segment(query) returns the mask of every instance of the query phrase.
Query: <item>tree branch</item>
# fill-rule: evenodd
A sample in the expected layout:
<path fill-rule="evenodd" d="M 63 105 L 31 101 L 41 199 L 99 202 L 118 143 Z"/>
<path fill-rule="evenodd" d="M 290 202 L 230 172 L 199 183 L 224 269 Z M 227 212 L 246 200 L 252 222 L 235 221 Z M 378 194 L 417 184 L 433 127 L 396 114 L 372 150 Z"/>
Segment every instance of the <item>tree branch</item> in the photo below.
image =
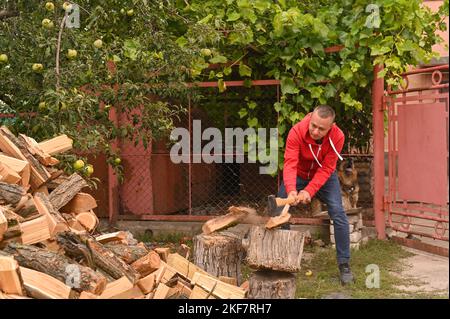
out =
<path fill-rule="evenodd" d="M 66 19 L 67 19 L 67 12 L 65 12 L 65 16 L 63 18 L 61 22 L 60 28 L 58 36 L 57 48 L 56 53 L 56 69 L 55 67 L 56 75 L 56 89 L 58 89 L 60 85 L 60 76 L 59 63 L 60 49 L 61 43 L 62 33 Z"/>

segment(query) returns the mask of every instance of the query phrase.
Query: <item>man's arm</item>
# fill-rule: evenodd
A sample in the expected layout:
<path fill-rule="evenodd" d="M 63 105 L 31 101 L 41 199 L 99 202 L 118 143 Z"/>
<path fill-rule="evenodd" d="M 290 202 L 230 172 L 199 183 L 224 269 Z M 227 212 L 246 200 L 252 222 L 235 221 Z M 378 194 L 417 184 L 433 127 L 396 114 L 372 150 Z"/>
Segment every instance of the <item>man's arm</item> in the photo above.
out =
<path fill-rule="evenodd" d="M 311 199 L 315 195 L 320 188 L 324 185 L 336 168 L 336 165 L 338 158 L 337 154 L 331 148 L 329 153 L 325 157 L 322 163 L 322 167 L 319 167 L 316 172 L 312 179 L 305 188 L 304 191 L 308 192 Z M 334 143 L 336 151 L 340 153 L 343 147 L 345 138 L 343 137 L 335 143 Z"/>
<path fill-rule="evenodd" d="M 284 158 L 283 179 L 287 195 L 294 191 L 296 192 L 297 169 L 299 158 L 300 142 L 300 138 L 294 128 L 292 128 L 289 133 L 287 138 L 285 151 Z"/>

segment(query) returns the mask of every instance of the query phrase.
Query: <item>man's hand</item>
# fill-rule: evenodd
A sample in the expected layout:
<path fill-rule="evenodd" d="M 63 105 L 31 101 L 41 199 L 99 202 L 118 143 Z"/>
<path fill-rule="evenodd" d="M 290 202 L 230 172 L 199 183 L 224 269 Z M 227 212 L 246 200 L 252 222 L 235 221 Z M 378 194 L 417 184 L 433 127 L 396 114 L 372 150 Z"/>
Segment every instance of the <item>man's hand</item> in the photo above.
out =
<path fill-rule="evenodd" d="M 295 201 L 289 205 L 294 206 L 296 206 L 299 202 L 298 194 L 297 191 L 291 191 L 290 193 L 289 191 L 288 198 L 295 198 Z"/>
<path fill-rule="evenodd" d="M 301 190 L 298 194 L 297 198 L 299 202 L 303 204 L 307 204 L 311 202 L 311 198 L 310 194 L 306 191 L 305 190 Z"/>

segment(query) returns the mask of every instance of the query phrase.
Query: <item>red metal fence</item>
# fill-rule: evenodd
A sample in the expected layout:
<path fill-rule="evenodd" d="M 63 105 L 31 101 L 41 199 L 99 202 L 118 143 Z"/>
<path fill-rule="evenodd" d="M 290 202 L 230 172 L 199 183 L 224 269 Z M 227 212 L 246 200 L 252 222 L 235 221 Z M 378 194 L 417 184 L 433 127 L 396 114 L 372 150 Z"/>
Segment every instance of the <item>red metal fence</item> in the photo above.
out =
<path fill-rule="evenodd" d="M 388 192 L 385 198 L 385 208 L 388 226 L 397 231 L 411 235 L 416 235 L 431 238 L 442 241 L 448 241 L 449 204 L 449 171 L 448 167 L 449 145 L 449 123 L 448 112 L 449 108 L 448 85 L 448 65 L 439 66 L 415 70 L 404 74 L 406 86 L 397 91 L 388 90 L 387 94 L 384 99 L 384 104 L 388 112 Z M 416 81 L 421 81 L 418 87 L 408 87 L 411 77 L 416 77 Z"/>

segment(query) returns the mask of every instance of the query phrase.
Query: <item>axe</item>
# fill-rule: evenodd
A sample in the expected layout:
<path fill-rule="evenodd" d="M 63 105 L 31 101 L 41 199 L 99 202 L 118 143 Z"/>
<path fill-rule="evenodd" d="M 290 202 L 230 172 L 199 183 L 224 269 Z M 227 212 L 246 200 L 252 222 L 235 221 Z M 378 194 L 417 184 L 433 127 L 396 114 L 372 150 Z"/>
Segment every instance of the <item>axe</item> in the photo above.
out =
<path fill-rule="evenodd" d="M 276 197 L 273 195 L 269 195 L 268 198 L 268 211 L 270 216 L 277 216 L 282 214 L 278 212 L 282 212 L 285 208 L 291 204 L 295 201 L 295 199 L 290 197 L 286 198 L 282 198 Z M 286 209 L 288 210 L 290 208 L 289 207 Z"/>

